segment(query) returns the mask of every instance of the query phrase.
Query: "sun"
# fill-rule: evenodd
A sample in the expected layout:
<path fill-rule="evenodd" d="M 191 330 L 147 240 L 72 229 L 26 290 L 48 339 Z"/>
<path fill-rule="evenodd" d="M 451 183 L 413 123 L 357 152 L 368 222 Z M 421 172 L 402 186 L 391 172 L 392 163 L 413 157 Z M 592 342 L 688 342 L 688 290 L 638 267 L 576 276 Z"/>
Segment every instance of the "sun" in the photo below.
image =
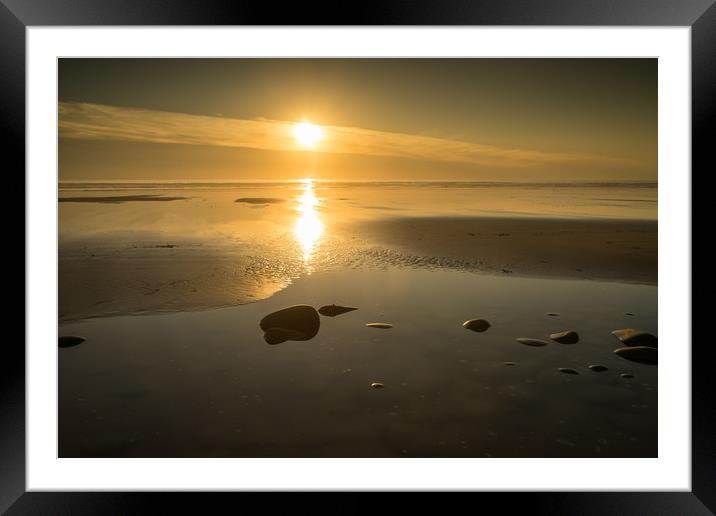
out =
<path fill-rule="evenodd" d="M 323 137 L 323 131 L 320 126 L 309 122 L 301 122 L 294 125 L 293 132 L 296 141 L 300 144 L 307 147 L 314 147 Z"/>

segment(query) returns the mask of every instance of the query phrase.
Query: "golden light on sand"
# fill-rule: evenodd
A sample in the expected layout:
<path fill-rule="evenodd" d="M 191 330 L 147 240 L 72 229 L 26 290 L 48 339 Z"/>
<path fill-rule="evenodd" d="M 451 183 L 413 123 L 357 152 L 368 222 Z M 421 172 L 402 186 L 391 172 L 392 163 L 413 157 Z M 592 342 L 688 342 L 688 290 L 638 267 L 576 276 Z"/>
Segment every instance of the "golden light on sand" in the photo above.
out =
<path fill-rule="evenodd" d="M 310 178 L 304 181 L 304 188 L 302 196 L 298 198 L 297 212 L 301 213 L 295 224 L 294 235 L 302 249 L 304 263 L 309 263 L 319 240 L 323 232 L 324 227 L 320 219 L 317 208 L 319 201 L 315 195 L 313 182 Z"/>
<path fill-rule="evenodd" d="M 309 122 L 302 122 L 295 124 L 293 129 L 293 133 L 296 140 L 300 145 L 308 147 L 314 147 L 317 143 L 323 139 L 323 131 L 320 126 Z"/>

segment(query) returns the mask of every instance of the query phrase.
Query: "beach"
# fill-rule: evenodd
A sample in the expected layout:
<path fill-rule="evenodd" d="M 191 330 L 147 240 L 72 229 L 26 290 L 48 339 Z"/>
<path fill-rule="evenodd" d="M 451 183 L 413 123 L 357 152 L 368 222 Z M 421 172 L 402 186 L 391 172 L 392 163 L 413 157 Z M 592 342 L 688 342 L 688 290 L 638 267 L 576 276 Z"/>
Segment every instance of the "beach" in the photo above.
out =
<path fill-rule="evenodd" d="M 59 335 L 81 335 L 86 342 L 60 351 L 60 457 L 244 457 L 454 457 L 656 457 L 657 367 L 623 359 L 612 352 L 621 344 L 611 331 L 630 326 L 657 334 L 657 256 L 656 185 L 652 183 L 566 184 L 494 184 L 447 182 L 360 184 L 306 181 L 286 183 L 222 184 L 67 184 L 60 187 L 59 284 Z M 267 314 L 298 303 L 318 307 L 335 303 L 358 309 L 335 317 L 321 316 L 319 333 L 309 340 L 267 345 L 258 322 Z M 549 339 L 550 333 L 577 330 L 580 342 L 567 346 Z M 466 330 L 461 324 L 474 317 L 490 321 L 484 334 Z M 545 339 L 550 345 L 530 348 L 516 338 Z M 390 329 L 365 327 L 374 322 L 390 323 Z M 588 366 L 603 365 L 606 370 L 597 373 Z"/>
<path fill-rule="evenodd" d="M 616 281 L 653 285 L 657 284 L 657 229 L 655 221 L 590 221 L 547 219 L 489 219 L 412 218 L 384 220 L 342 228 L 349 237 L 335 239 L 318 260 L 318 269 L 395 266 L 400 267 L 445 268 L 460 271 L 534 277 Z M 107 314 L 191 310 L 246 303 L 266 298 L 286 286 L 304 272 L 300 258 L 279 261 L 268 256 L 255 256 L 219 247 L 159 243 L 136 247 L 68 249 L 60 258 L 60 320 L 67 320 Z"/>
<path fill-rule="evenodd" d="M 472 212 L 475 205 L 486 206 L 475 194 L 495 187 L 456 184 L 380 185 L 339 185 L 316 186 L 322 199 L 308 216 L 301 214 L 304 193 L 302 182 L 285 185 L 244 185 L 240 188 L 218 184 L 191 191 L 185 186 L 170 190 L 116 191 L 108 197 L 104 188 L 81 191 L 87 201 L 75 205 L 76 196 L 61 196 L 73 201 L 60 203 L 61 228 L 59 262 L 59 321 L 113 314 L 192 310 L 246 303 L 264 299 L 290 284 L 293 279 L 312 271 L 384 266 L 438 268 L 503 275 L 601 280 L 655 285 L 657 281 L 657 226 L 654 213 L 643 213 L 648 197 L 629 210 L 615 202 L 600 218 L 581 215 L 573 206 L 566 206 L 562 217 L 544 209 L 533 185 L 524 189 L 526 198 L 536 198 L 529 213 Z M 301 224 L 320 228 L 320 244 L 306 261 L 306 243 L 299 234 Z M 512 198 L 516 195 L 501 184 L 489 199 L 497 207 L 506 194 Z M 574 195 L 573 188 L 562 187 L 566 198 Z M 374 203 L 393 202 L 393 211 Z M 549 185 L 541 195 L 554 195 L 554 187 Z M 352 199 L 341 196 L 351 187 Z M 639 214 L 653 218 L 629 219 Z"/>

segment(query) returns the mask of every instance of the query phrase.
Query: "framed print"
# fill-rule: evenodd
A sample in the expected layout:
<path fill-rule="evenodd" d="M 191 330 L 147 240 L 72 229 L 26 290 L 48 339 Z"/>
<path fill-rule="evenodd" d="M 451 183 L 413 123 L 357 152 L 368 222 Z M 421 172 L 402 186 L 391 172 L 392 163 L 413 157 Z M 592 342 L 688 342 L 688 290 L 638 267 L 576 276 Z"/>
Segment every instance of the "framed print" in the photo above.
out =
<path fill-rule="evenodd" d="M 448 3 L 437 9 L 386 3 L 345 16 L 327 10 L 318 26 L 310 10 L 276 15 L 217 3 L 180 2 L 139 12 L 131 2 L 56 3 L 3 1 L 3 109 L 7 142 L 26 172 L 26 338 L 6 378 L 3 504 L 10 514 L 52 512 L 54 506 L 155 513 L 168 497 L 150 491 L 471 491 L 497 504 L 505 503 L 494 491 L 526 491 L 517 502 L 539 513 L 610 510 L 708 514 L 713 508 L 713 414 L 708 349 L 691 344 L 691 171 L 707 153 L 706 127 L 713 91 L 716 9 L 711 2 L 538 3 Z M 206 493 L 179 502 L 185 511 L 207 504 Z"/>

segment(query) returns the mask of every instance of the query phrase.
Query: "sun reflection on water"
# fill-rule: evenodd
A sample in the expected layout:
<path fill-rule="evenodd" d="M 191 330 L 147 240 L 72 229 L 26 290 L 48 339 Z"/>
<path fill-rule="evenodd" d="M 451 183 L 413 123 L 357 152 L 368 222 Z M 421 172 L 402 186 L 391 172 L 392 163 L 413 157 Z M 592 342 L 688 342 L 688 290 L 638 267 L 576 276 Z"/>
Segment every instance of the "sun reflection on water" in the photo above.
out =
<path fill-rule="evenodd" d="M 304 180 L 303 195 L 297 199 L 298 204 L 296 208 L 300 215 L 296 222 L 294 231 L 294 235 L 302 250 L 304 263 L 309 264 L 317 246 L 319 240 L 323 232 L 324 227 L 320 219 L 318 209 L 319 201 L 315 194 L 313 181 L 310 179 Z"/>

